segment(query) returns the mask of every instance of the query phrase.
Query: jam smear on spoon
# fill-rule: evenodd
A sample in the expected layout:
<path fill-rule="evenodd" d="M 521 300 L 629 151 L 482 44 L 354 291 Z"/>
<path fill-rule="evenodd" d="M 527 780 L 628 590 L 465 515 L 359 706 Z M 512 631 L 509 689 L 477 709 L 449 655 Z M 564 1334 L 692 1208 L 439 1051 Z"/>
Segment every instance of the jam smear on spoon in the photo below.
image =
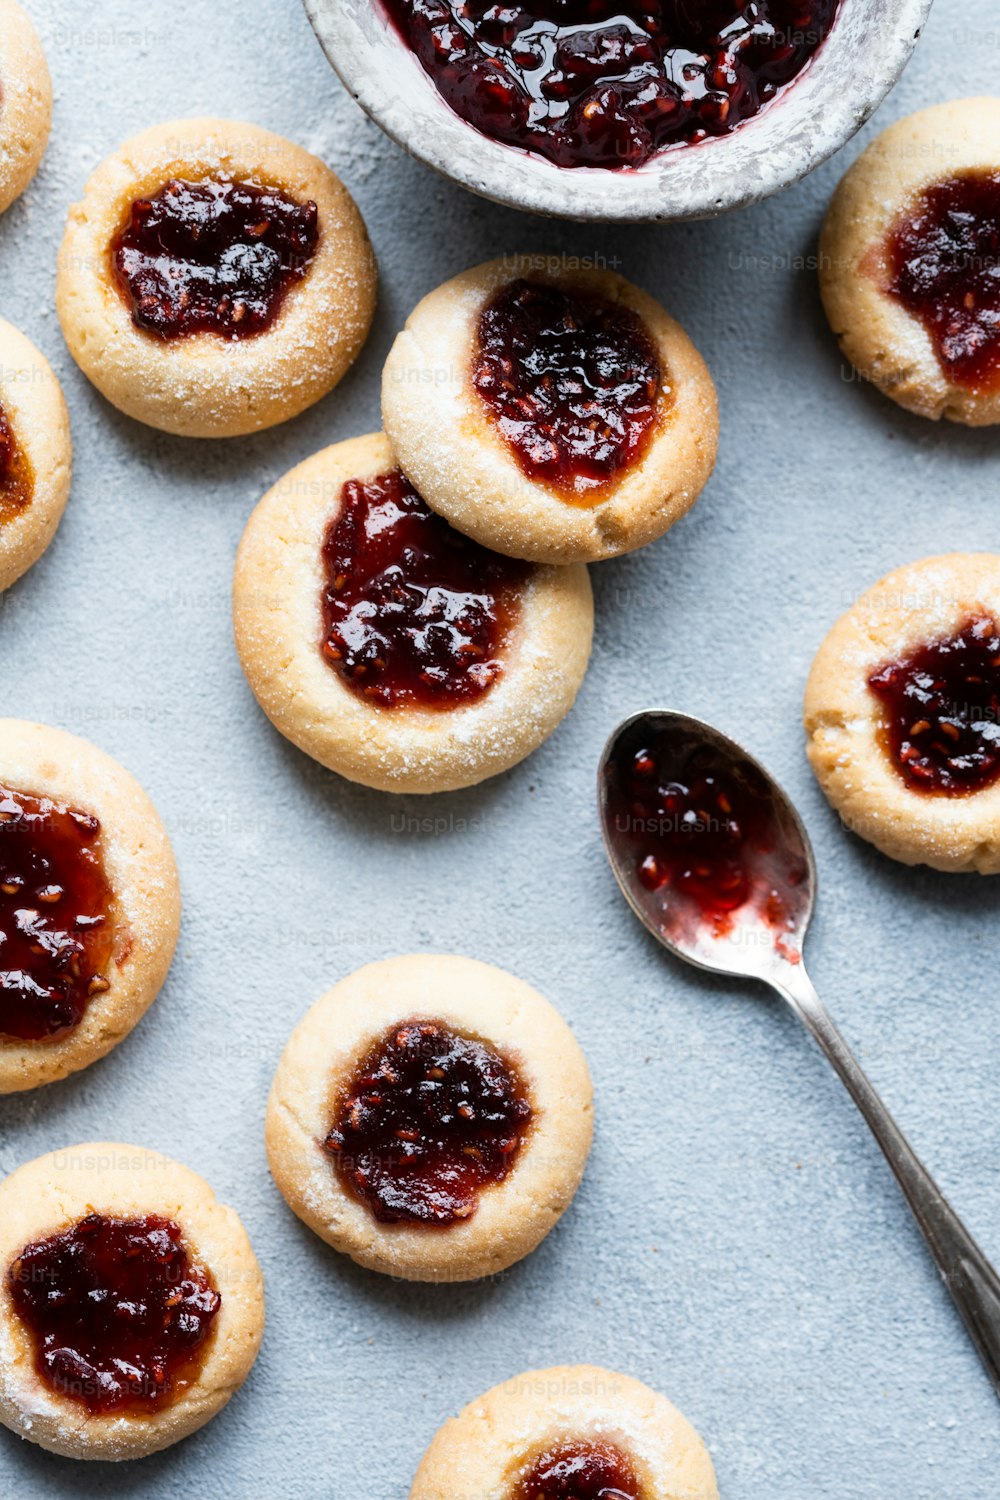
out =
<path fill-rule="evenodd" d="M 382 1222 L 445 1226 L 471 1217 L 483 1190 L 504 1180 L 513 1167 L 532 1120 L 532 1109 L 516 1067 L 482 1040 L 458 1033 L 440 1021 L 411 1019 L 390 1028 L 369 1051 L 338 1102 L 334 1123 L 325 1141 L 344 1186 Z"/>
<path fill-rule="evenodd" d="M 869 687 L 885 708 L 882 741 L 897 771 L 911 788 L 925 793 L 956 796 L 972 794 L 993 785 L 1000 777 L 1000 627 L 995 619 L 986 615 L 971 619 L 954 635 L 927 643 L 903 659 L 884 665 L 869 677 Z"/>
<path fill-rule="evenodd" d="M 664 377 L 657 351 L 641 319 L 628 307 L 582 291 L 568 291 L 551 284 L 518 279 L 505 284 L 486 304 L 480 316 L 472 379 L 474 387 L 526 475 L 581 503 L 597 502 L 616 478 L 639 462 L 648 447 L 660 413 Z"/>
<path fill-rule="evenodd" d="M 318 210 L 315 202 L 298 203 L 276 188 L 222 177 L 194 182 L 172 178 L 153 196 L 135 201 L 111 248 L 114 276 L 138 327 L 168 340 L 199 333 L 212 333 L 234 341 L 262 333 L 273 324 L 291 287 L 307 275 L 319 240 Z"/>
<path fill-rule="evenodd" d="M 484 0 L 382 0 L 392 22 L 447 104 L 474 128 L 495 140 L 539 155 L 562 167 L 636 168 L 665 149 L 726 135 L 760 112 L 798 77 L 830 33 L 840 0 L 664 0 L 652 5 L 620 0 L 538 0 L 499 6 Z"/>
<path fill-rule="evenodd" d="M 107 991 L 114 947 L 114 897 L 104 868 L 100 822 L 88 812 L 0 786 L 0 1036 L 34 1042 L 58 1039 L 79 1024 L 93 998 Z"/>
<path fill-rule="evenodd" d="M 430 510 L 398 469 L 368 480 L 345 483 L 338 512 L 328 527 L 321 554 L 324 574 L 322 653 L 347 686 L 360 696 L 384 707 L 454 708 L 480 699 L 503 674 L 503 653 L 520 619 L 520 588 L 529 575 L 528 567 L 489 551 L 463 535 Z"/>
<path fill-rule="evenodd" d="M 714 938 L 755 927 L 771 933 L 777 951 L 794 963 L 800 961 L 790 936 L 800 927 L 808 871 L 784 834 L 767 781 L 750 761 L 734 761 L 713 744 L 676 731 L 647 739 L 643 724 L 622 735 L 605 771 L 614 838 L 628 851 L 640 887 L 667 939 L 704 928 Z"/>
<path fill-rule="evenodd" d="M 605 1441 L 559 1444 L 547 1450 L 533 1462 L 528 1472 L 522 1475 L 511 1492 L 509 1500 L 646 1500 L 630 1460 L 618 1447 Z"/>
<path fill-rule="evenodd" d="M 30 1333 L 37 1373 L 55 1393 L 81 1403 L 92 1414 L 118 1413 L 139 1415 L 166 1407 L 198 1375 L 206 1341 L 222 1301 L 206 1271 L 192 1260 L 177 1223 L 162 1217 L 117 1218 L 94 1212 L 65 1231 L 25 1246 L 7 1272 L 7 1288 L 17 1315 Z"/>
<path fill-rule="evenodd" d="M 925 189 L 913 207 L 895 226 L 888 240 L 889 293 L 922 322 L 932 340 L 942 369 L 956 384 L 975 390 L 994 391 L 1000 383 L 1000 173 L 970 172 L 948 178 Z"/>

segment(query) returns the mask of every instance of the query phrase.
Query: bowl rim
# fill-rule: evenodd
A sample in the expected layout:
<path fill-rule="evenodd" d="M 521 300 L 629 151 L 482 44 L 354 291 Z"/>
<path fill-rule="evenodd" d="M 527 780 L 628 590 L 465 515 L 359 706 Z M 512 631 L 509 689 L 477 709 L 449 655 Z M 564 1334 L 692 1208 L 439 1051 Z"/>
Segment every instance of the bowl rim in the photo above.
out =
<path fill-rule="evenodd" d="M 799 180 L 843 146 L 862 127 L 904 71 L 934 0 L 844 0 L 830 35 L 797 79 L 772 103 L 730 135 L 664 152 L 639 169 L 564 168 L 484 136 L 450 109 L 376 0 L 304 0 L 306 12 L 327 58 L 350 94 L 389 137 L 419 161 L 482 197 L 520 210 L 581 221 L 618 222 L 665 221 L 712 217 L 760 200 Z M 844 71 L 852 78 L 852 88 L 843 87 Z"/>

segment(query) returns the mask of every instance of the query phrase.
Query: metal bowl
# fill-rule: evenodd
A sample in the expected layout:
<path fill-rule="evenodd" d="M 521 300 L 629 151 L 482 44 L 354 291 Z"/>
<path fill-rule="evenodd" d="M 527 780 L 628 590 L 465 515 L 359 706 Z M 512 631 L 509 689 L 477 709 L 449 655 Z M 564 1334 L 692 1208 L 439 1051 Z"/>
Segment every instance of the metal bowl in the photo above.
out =
<path fill-rule="evenodd" d="M 639 169 L 566 168 L 483 136 L 451 110 L 377 4 L 377 0 L 304 0 L 306 11 L 328 58 L 349 92 L 388 135 L 425 164 L 480 195 L 522 210 L 581 220 L 614 221 L 663 221 L 714 216 L 769 196 L 796 181 L 841 147 L 866 121 L 901 75 L 929 12 L 933 0 L 844 0 L 831 34 L 799 78 L 771 105 L 727 136 L 665 151 Z"/>

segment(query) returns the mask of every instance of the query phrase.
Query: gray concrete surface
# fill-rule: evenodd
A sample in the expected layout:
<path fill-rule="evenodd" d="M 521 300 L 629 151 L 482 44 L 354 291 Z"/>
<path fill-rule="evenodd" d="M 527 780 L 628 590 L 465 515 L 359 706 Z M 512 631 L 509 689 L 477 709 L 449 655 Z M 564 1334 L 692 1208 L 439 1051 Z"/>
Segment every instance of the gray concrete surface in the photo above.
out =
<path fill-rule="evenodd" d="M 71 1141 L 109 1136 L 162 1148 L 202 1171 L 244 1216 L 268 1276 L 269 1329 L 250 1384 L 212 1426 L 169 1453 L 116 1471 L 57 1459 L 0 1432 L 0 1498 L 128 1496 L 143 1500 L 401 1500 L 437 1424 L 482 1389 L 525 1367 L 587 1359 L 631 1372 L 669 1393 L 707 1437 L 727 1500 L 993 1500 L 1000 1489 L 1000 1430 L 996 1401 L 877 1150 L 808 1039 L 767 999 L 680 969 L 652 946 L 619 899 L 599 845 L 592 777 L 603 738 L 617 717 L 656 699 L 709 717 L 745 739 L 796 794 L 816 843 L 823 889 L 809 956 L 815 979 L 888 1100 L 991 1254 L 1000 1256 L 996 884 L 900 869 L 844 834 L 810 779 L 797 720 L 805 674 L 821 635 L 857 593 L 893 565 L 940 550 L 998 546 L 996 436 L 921 424 L 850 379 L 824 326 L 810 260 L 825 201 L 860 142 L 782 198 L 717 223 L 617 231 L 534 220 L 476 201 L 408 160 L 367 122 L 334 81 L 296 0 L 145 0 L 28 0 L 47 40 L 57 91 L 53 144 L 36 185 L 0 222 L 0 309 L 43 347 L 65 379 L 78 455 L 73 498 L 56 544 L 0 608 L 0 708 L 79 731 L 122 759 L 153 793 L 175 840 L 187 899 L 182 945 L 165 991 L 140 1029 L 109 1058 L 71 1082 L 0 1102 L 0 1162 L 4 1169 Z M 421 294 L 468 264 L 514 248 L 603 255 L 664 300 L 702 346 L 720 387 L 724 431 L 718 472 L 694 512 L 660 545 L 594 572 L 600 614 L 593 667 L 574 715 L 532 761 L 488 786 L 430 801 L 384 797 L 338 781 L 283 743 L 256 709 L 231 646 L 228 592 L 234 550 L 250 507 L 276 476 L 323 444 L 376 426 L 379 367 L 395 330 Z M 283 1039 L 304 1010 L 336 977 L 377 956 L 422 948 L 460 951 L 510 966 L 549 994 L 570 1019 L 592 1063 L 599 1103 L 597 1143 L 577 1204 L 539 1252 L 496 1285 L 415 1289 L 353 1270 L 298 1225 L 269 1181 L 261 1136 L 264 1098 Z M 157 436 L 111 411 L 70 363 L 53 310 L 54 263 L 62 218 L 90 168 L 125 136 L 158 119 L 204 112 L 250 118 L 302 141 L 341 171 L 372 228 L 384 278 L 378 322 L 358 367 L 334 395 L 294 424 L 250 440 L 204 446 Z M 995 87 L 1000 38 L 990 0 L 940 0 L 911 68 L 867 133 L 918 106 Z"/>

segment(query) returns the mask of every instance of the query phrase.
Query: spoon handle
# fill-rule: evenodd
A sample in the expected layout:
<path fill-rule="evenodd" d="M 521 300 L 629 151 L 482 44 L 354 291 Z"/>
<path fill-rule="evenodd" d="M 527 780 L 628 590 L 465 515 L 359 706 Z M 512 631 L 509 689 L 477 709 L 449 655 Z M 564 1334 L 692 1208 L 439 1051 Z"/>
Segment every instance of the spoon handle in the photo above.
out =
<path fill-rule="evenodd" d="M 802 965 L 770 980 L 798 1015 L 835 1068 L 873 1132 L 899 1182 L 998 1394 L 1000 1396 L 1000 1278 L 902 1133 L 825 1008 Z"/>

